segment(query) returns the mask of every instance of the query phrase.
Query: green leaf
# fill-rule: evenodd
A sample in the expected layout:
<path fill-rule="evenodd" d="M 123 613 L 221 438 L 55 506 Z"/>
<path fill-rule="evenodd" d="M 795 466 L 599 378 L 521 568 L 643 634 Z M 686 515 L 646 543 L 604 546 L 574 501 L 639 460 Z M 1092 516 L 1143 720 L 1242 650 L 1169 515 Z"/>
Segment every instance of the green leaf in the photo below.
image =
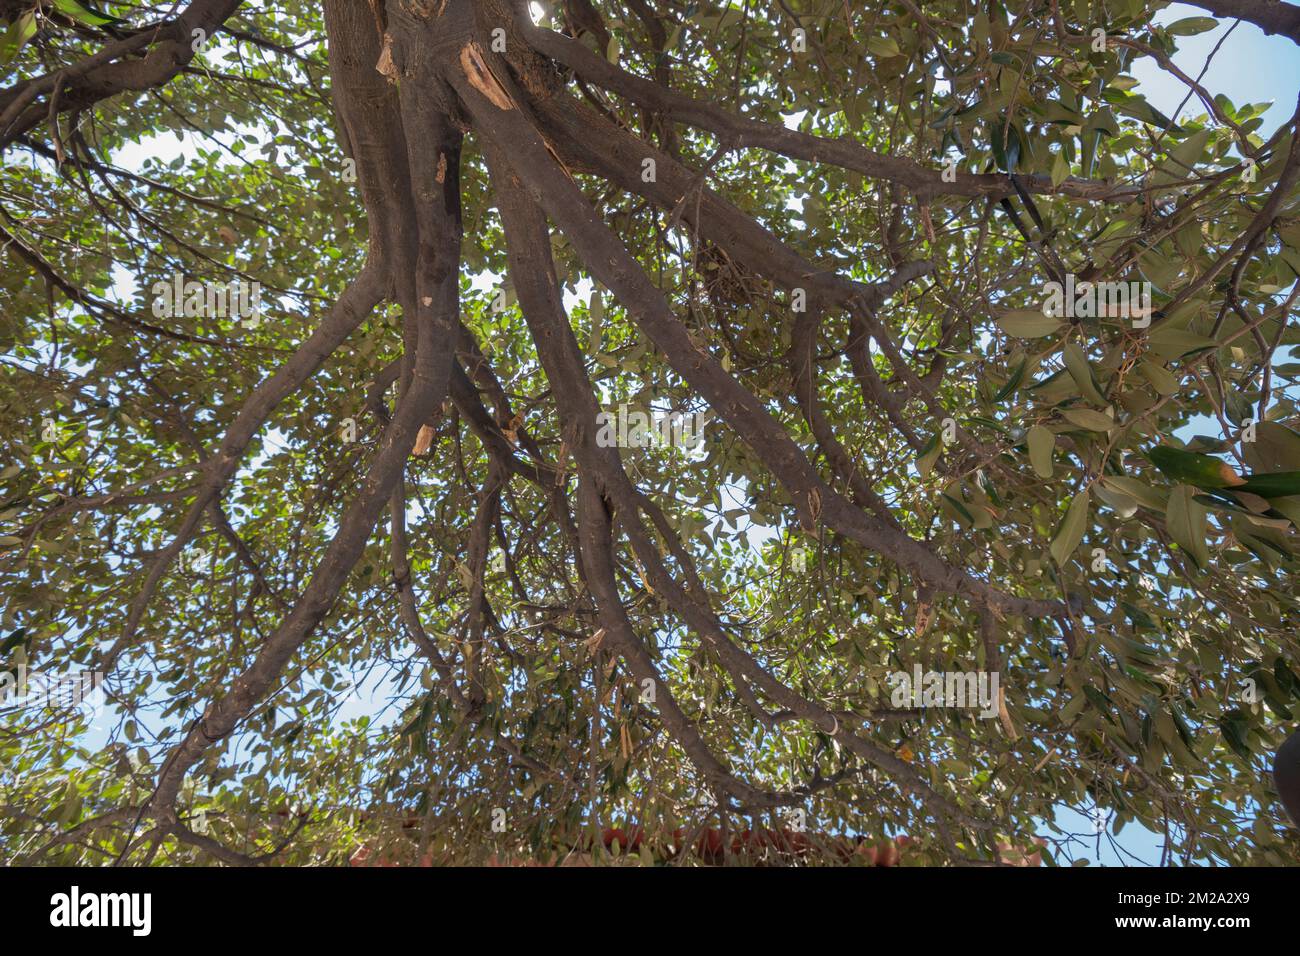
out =
<path fill-rule="evenodd" d="M 951 510 L 968 524 L 972 526 L 976 524 L 975 518 L 962 501 L 946 493 L 941 493 L 941 497 Z"/>
<path fill-rule="evenodd" d="M 1300 470 L 1300 434 L 1277 422 L 1266 421 L 1255 424 L 1255 442 L 1242 441 L 1242 454 L 1245 461 L 1255 472 L 1280 472 Z"/>
<path fill-rule="evenodd" d="M 1206 539 L 1207 529 L 1207 509 L 1195 500 L 1196 492 L 1191 486 L 1180 484 L 1171 492 L 1166 513 L 1166 527 L 1173 540 L 1192 557 L 1198 567 L 1205 570 L 1209 563 L 1209 553 Z"/>
<path fill-rule="evenodd" d="M 23 641 L 27 632 L 27 627 L 18 627 L 6 638 L 0 642 L 0 657 L 6 656 Z"/>
<path fill-rule="evenodd" d="M 80 22 L 94 26 L 99 26 L 107 24 L 122 24 L 126 21 L 96 11 L 73 0 L 54 0 L 54 6 L 60 12 Z"/>
<path fill-rule="evenodd" d="M 1171 35 L 1184 36 L 1195 35 L 1213 30 L 1219 25 L 1219 21 L 1212 17 L 1195 16 L 1180 19 L 1162 28 Z"/>
<path fill-rule="evenodd" d="M 1176 146 L 1170 149 L 1168 154 L 1173 163 L 1175 173 L 1185 177 L 1202 157 L 1213 133 L 1213 129 L 1207 128 L 1190 135 Z"/>
<path fill-rule="evenodd" d="M 1169 706 L 1171 715 L 1173 719 L 1178 733 L 1183 743 L 1189 751 L 1194 751 L 1194 741 L 1189 727 L 1184 716 L 1181 711 L 1176 705 L 1171 703 Z"/>
<path fill-rule="evenodd" d="M 877 37 L 873 36 L 866 39 L 865 44 L 869 51 L 879 57 L 893 57 L 901 55 L 901 51 L 896 41 L 889 37 Z"/>
<path fill-rule="evenodd" d="M 1104 693 L 1095 687 L 1085 684 L 1082 689 L 1084 695 L 1097 711 L 1110 720 L 1112 712 L 1112 703 L 1109 697 Z"/>
<path fill-rule="evenodd" d="M 1285 658 L 1278 656 L 1275 660 L 1273 667 L 1274 677 L 1282 690 L 1300 699 L 1300 680 L 1290 668 Z"/>
<path fill-rule="evenodd" d="M 60 826 L 66 826 L 71 823 L 75 823 L 80 817 L 83 804 L 83 798 L 78 787 L 73 779 L 69 779 L 64 792 L 63 801 L 55 812 L 55 816 Z"/>
<path fill-rule="evenodd" d="M 1279 496 L 1268 501 L 1272 509 L 1285 516 L 1296 528 L 1300 531 L 1300 496 Z"/>
<path fill-rule="evenodd" d="M 1055 441 L 1055 435 L 1051 430 L 1043 426 L 1035 425 L 1029 431 L 1027 435 L 1027 442 L 1031 464 L 1038 475 L 1043 478 L 1051 478 L 1053 474 L 1053 452 Z"/>
<path fill-rule="evenodd" d="M 1240 710 L 1234 709 L 1227 712 L 1219 721 L 1219 726 L 1225 740 L 1233 751 L 1244 760 L 1249 762 L 1253 759 L 1248 739 L 1249 720 Z"/>
<path fill-rule="evenodd" d="M 1201 488 L 1226 488 L 1242 486 L 1244 482 L 1231 466 L 1217 458 L 1176 448 L 1168 445 L 1160 445 L 1151 449 L 1147 456 L 1158 469 L 1173 480 L 1194 485 Z"/>
<path fill-rule="evenodd" d="M 1079 387 L 1084 397 L 1096 404 L 1104 406 L 1108 403 L 1103 395 L 1082 347 L 1075 341 L 1066 342 L 1063 349 L 1063 359 L 1066 369 Z"/>
<path fill-rule="evenodd" d="M 1165 361 L 1182 357 L 1186 355 L 1217 347 L 1217 343 L 1212 339 L 1181 329 L 1166 326 L 1158 329 L 1148 336 L 1148 347 Z"/>
<path fill-rule="evenodd" d="M 1176 394 L 1179 389 L 1178 381 L 1174 375 L 1163 366 L 1148 360 L 1143 360 L 1138 367 L 1139 371 L 1157 393 L 1162 396 L 1170 396 Z"/>
<path fill-rule="evenodd" d="M 1061 410 L 1062 416 L 1073 425 L 1087 430 L 1105 433 L 1116 427 L 1116 422 L 1108 416 L 1100 412 L 1086 408 L 1074 408 Z"/>
<path fill-rule="evenodd" d="M 1027 360 L 1022 360 L 1014 370 L 1006 382 L 994 395 L 992 401 L 996 404 L 1014 392 L 1018 387 L 1023 379 L 1027 364 Z"/>
<path fill-rule="evenodd" d="M 1076 384 L 1063 367 L 1053 374 L 1044 379 L 1036 381 L 1028 387 L 1030 392 L 1036 401 L 1048 406 L 1056 405 L 1069 399 L 1081 397 Z"/>
<path fill-rule="evenodd" d="M 1014 171 L 1018 167 L 1022 151 L 1022 138 L 1017 126 L 1013 123 L 1007 124 L 1004 119 L 997 119 L 992 134 L 992 149 L 995 161 L 999 169 L 1009 173 Z"/>
<path fill-rule="evenodd" d="M 1053 163 L 1051 174 L 1051 180 L 1054 187 L 1058 187 L 1070 176 L 1070 165 L 1063 152 L 1058 152 L 1055 156 Z"/>
<path fill-rule="evenodd" d="M 1059 329 L 1063 323 L 1057 318 L 1046 316 L 1037 308 L 1027 310 L 1015 310 L 1004 314 L 996 320 L 997 325 L 1009 335 L 1019 338 L 1038 338 L 1051 334 Z"/>
<path fill-rule="evenodd" d="M 1074 496 L 1050 546 L 1051 555 L 1058 566 L 1063 566 L 1076 549 L 1082 540 L 1087 523 L 1089 508 L 1089 492 L 1085 489 Z"/>
<path fill-rule="evenodd" d="M 31 11 L 22 15 L 9 24 L 4 34 L 0 39 L 0 65 L 5 65 L 14 59 L 28 41 L 34 36 L 37 31 L 35 12 Z"/>
<path fill-rule="evenodd" d="M 1127 518 L 1136 513 L 1138 504 L 1136 500 L 1107 486 L 1099 481 L 1094 487 L 1099 498 L 1113 509 L 1123 518 Z"/>
<path fill-rule="evenodd" d="M 1111 98 L 1109 89 L 1104 96 L 1114 109 L 1119 112 L 1137 119 L 1144 123 L 1157 126 L 1171 132 L 1177 132 L 1180 128 L 1167 116 L 1150 105 L 1144 97 L 1131 94 Z"/>
<path fill-rule="evenodd" d="M 1159 511 L 1163 511 L 1167 502 L 1167 494 L 1150 486 L 1141 480 L 1125 476 L 1104 476 L 1100 479 L 1102 484 L 1137 501 L 1145 506 Z"/>
<path fill-rule="evenodd" d="M 1300 495 L 1300 471 L 1251 474 L 1245 482 L 1233 487 L 1233 491 L 1241 491 L 1256 495 L 1266 499 Z"/>
<path fill-rule="evenodd" d="M 917 469 L 922 478 L 928 477 L 942 452 L 943 448 L 938 435 L 934 435 L 917 457 Z"/>

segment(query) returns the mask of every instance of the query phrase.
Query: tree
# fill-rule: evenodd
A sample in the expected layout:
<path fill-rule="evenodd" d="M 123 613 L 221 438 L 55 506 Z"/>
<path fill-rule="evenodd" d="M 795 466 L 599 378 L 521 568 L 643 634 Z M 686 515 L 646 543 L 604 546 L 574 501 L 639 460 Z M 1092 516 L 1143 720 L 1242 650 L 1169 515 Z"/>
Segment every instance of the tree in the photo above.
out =
<path fill-rule="evenodd" d="M 181 10 L 6 0 L 0 123 L 5 361 L 1 653 L 11 671 L 101 673 L 108 704 L 97 716 L 55 704 L 12 711 L 0 737 L 0 848 L 18 862 L 343 862 L 361 844 L 391 860 L 481 861 L 496 853 L 553 855 L 604 832 L 794 832 L 909 840 L 904 863 L 989 863 L 1026 857 L 1045 825 L 1047 861 L 1073 859 L 1078 840 L 1051 824 L 1062 806 L 1094 814 L 1107 838 L 1132 821 L 1163 835 L 1166 859 L 1283 863 L 1297 850 L 1268 772 L 1299 695 L 1296 584 L 1300 483 L 1292 312 L 1300 286 L 1299 113 L 1267 135 L 1260 105 L 1233 105 L 1174 62 L 1179 40 L 1235 17 L 1300 43 L 1300 8 L 1270 0 L 1202 0 L 1207 15 L 1156 24 L 1162 2 L 798 2 L 333 0 L 314 6 L 195 0 Z M 1129 73 L 1142 59 L 1171 74 L 1201 111 L 1162 115 Z M 173 160 L 159 147 L 169 132 L 191 145 Z"/>

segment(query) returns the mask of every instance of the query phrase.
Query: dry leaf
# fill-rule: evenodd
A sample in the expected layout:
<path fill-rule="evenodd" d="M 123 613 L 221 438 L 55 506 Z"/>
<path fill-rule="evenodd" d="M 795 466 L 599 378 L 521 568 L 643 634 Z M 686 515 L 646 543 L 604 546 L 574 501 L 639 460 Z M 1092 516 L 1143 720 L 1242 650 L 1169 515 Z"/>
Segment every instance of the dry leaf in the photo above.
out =
<path fill-rule="evenodd" d="M 999 685 L 998 692 L 998 715 L 1004 730 L 1009 738 L 1014 741 L 1018 739 L 1019 735 L 1006 707 L 1005 700 L 1005 693 L 1003 688 Z"/>
<path fill-rule="evenodd" d="M 512 446 L 518 446 L 518 430 L 523 422 L 523 415 L 517 412 L 506 425 L 501 430 Z"/>
<path fill-rule="evenodd" d="M 1057 748 L 1053 747 L 1042 757 L 1034 767 L 1032 772 L 1036 774 L 1041 771 L 1046 764 L 1057 752 Z"/>
<path fill-rule="evenodd" d="M 413 451 L 413 455 L 420 456 L 427 454 L 431 447 L 435 431 L 432 426 L 426 424 L 421 427 L 417 435 Z"/>

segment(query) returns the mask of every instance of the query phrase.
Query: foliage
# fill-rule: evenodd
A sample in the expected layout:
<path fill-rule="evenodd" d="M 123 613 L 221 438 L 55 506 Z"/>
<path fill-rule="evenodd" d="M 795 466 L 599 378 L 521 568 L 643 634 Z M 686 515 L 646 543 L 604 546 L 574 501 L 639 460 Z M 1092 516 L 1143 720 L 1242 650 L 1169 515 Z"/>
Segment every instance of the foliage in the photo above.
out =
<path fill-rule="evenodd" d="M 0 383 L 0 658 L 6 668 L 106 670 L 109 704 L 99 718 L 23 710 L 0 719 L 0 859 L 33 862 L 342 862 L 361 844 L 395 859 L 464 862 L 572 846 L 593 828 L 788 827 L 796 809 L 821 833 L 912 838 L 904 864 L 990 860 L 1045 833 L 1048 861 L 1069 862 L 1080 843 L 1049 824 L 1063 805 L 1166 835 L 1171 859 L 1282 864 L 1297 851 L 1267 773 L 1300 698 L 1296 599 L 1300 466 L 1293 316 L 1300 266 L 1297 116 L 1265 132 L 1261 104 L 1237 104 L 1198 86 L 1177 44 L 1220 23 L 1211 16 L 1156 23 L 1164 2 L 882 3 L 636 0 L 548 5 L 536 31 L 511 4 L 387 0 L 386 22 L 357 0 L 251 6 L 199 0 L 175 16 L 127 4 L 5 3 L 0 55 L 2 379 Z M 601 408 L 709 413 L 702 448 L 597 448 L 585 401 Z M 997 671 L 1004 696 L 996 716 L 892 702 L 891 673 Z M 262 316 L 157 316 L 154 288 L 177 275 L 205 283 L 260 282 Z M 92 71 L 37 83 L 162 20 L 175 75 L 128 51 L 113 61 L 142 82 L 119 96 Z M 1151 283 L 1151 314 L 1084 308 L 1045 315 L 1045 283 Z M 1143 58 L 1185 81 L 1194 108 L 1171 119 L 1150 106 L 1132 74 Z M 359 320 L 310 364 L 301 346 L 342 315 L 354 296 Z M 451 378 L 409 376 L 427 339 L 447 350 Z M 470 20 L 487 72 L 437 42 Z M 464 231 L 457 262 L 438 193 L 454 194 Z M 256 412 L 277 369 L 302 367 L 301 381 Z M 552 259 L 565 311 L 548 314 L 545 279 Z M 412 156 L 383 153 L 381 135 L 400 126 Z M 190 61 L 183 56 L 196 23 L 211 24 Z M 449 293 L 424 256 L 454 267 Z M 566 181 L 599 213 L 586 223 Z M 620 243 L 642 268 L 610 264 Z M 539 201 L 550 235 L 530 227 Z"/>

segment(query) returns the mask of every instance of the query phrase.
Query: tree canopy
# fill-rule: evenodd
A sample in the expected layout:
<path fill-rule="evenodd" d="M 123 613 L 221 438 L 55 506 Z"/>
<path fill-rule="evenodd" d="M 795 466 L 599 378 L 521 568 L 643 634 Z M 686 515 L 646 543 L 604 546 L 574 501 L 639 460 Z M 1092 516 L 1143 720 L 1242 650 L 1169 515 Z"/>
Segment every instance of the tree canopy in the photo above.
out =
<path fill-rule="evenodd" d="M 1007 864 L 1040 847 L 1044 863 L 1070 864 L 1132 823 L 1159 835 L 1166 862 L 1285 863 L 1300 849 L 1269 773 L 1300 698 L 1296 584 L 1300 498 L 1295 302 L 1300 289 L 1300 112 L 1269 130 L 1263 103 L 1235 103 L 1211 88 L 1178 44 L 1235 19 L 1300 44 L 1300 7 L 1272 0 L 1203 0 L 1182 20 L 1149 0 L 776 0 L 329 0 L 316 4 L 193 0 L 184 6 L 6 0 L 0 3 L 0 369 L 0 670 L 102 675 L 102 707 L 0 702 L 0 859 L 24 863 L 342 863 L 361 846 L 391 862 L 475 863 L 504 854 L 556 860 L 612 826 L 670 843 L 700 832 L 808 832 L 805 861 L 873 861 L 818 839 L 907 840 L 904 864 Z M 1144 63 L 1183 87 L 1189 108 L 1161 113 L 1133 74 Z M 1055 823 L 1064 807 L 1098 821 L 1082 837 Z"/>

